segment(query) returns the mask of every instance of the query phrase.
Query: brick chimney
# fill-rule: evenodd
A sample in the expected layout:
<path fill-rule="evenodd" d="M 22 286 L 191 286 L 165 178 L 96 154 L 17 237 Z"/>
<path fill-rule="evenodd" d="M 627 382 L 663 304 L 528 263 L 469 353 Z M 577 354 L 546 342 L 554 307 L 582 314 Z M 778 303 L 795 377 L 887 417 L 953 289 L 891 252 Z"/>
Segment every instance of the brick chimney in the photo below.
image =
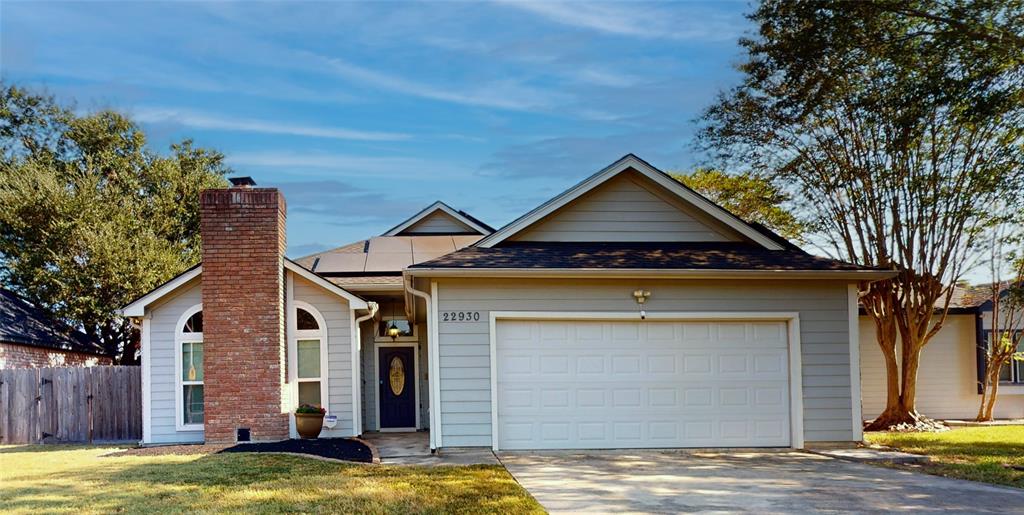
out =
<path fill-rule="evenodd" d="M 252 440 L 280 440 L 289 437 L 288 416 L 283 403 L 282 391 L 285 381 L 285 339 L 283 258 L 286 246 L 286 205 L 283 195 L 275 188 L 254 188 L 250 181 L 233 181 L 235 187 L 206 190 L 201 193 L 202 279 L 202 297 L 204 314 L 205 438 L 208 443 L 235 442 L 239 429 L 250 429 Z"/>

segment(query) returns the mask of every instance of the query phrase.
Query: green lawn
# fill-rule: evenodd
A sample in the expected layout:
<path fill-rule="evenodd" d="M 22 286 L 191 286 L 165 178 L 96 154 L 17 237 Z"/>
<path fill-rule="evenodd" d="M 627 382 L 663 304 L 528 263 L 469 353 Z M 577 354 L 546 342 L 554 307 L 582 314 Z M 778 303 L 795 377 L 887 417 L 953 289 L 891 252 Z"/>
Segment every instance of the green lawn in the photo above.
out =
<path fill-rule="evenodd" d="M 285 455 L 229 454 L 103 457 L 115 449 L 89 446 L 0 446 L 0 513 L 32 513 L 46 512 L 103 513 L 122 511 L 137 513 L 170 512 L 235 512 L 258 513 L 285 512 L 384 513 L 448 513 L 457 512 L 544 513 L 540 506 L 501 466 L 441 467 L 432 468 L 342 464 Z"/>
<path fill-rule="evenodd" d="M 866 433 L 866 439 L 872 443 L 893 447 L 907 452 L 931 456 L 931 463 L 914 467 L 925 472 L 945 476 L 1024 488 L 1024 426 L 963 427 L 940 433 Z M 1020 471 L 1007 466 L 1020 467 Z"/>

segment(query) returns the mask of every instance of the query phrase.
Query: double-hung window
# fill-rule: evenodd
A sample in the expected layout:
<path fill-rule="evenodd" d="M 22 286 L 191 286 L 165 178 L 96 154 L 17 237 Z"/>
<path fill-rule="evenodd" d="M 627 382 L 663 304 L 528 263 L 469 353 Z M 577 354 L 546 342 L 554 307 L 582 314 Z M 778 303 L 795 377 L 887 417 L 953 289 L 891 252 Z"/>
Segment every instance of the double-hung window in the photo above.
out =
<path fill-rule="evenodd" d="M 326 340 L 324 332 L 323 320 L 312 306 L 297 301 L 293 318 L 295 324 L 291 347 L 295 357 L 293 378 L 296 385 L 297 405 L 308 404 L 327 408 L 328 404 L 326 382 Z"/>
<path fill-rule="evenodd" d="M 204 371 L 203 314 L 201 306 L 195 306 L 185 313 L 177 329 L 176 372 L 176 429 L 181 430 L 202 430 L 204 422 Z"/>

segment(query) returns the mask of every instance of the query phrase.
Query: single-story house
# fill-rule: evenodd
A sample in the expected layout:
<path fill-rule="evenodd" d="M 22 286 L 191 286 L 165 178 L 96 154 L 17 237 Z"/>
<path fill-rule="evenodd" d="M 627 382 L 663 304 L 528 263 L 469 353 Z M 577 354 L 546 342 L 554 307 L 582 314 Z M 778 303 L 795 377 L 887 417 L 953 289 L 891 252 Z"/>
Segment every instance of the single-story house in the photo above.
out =
<path fill-rule="evenodd" d="M 991 337 L 993 313 L 992 301 L 983 289 L 956 287 L 951 299 L 949 312 L 943 326 L 923 350 L 919 372 L 916 405 L 919 412 L 931 418 L 953 420 L 973 420 L 977 415 L 981 400 L 981 381 L 986 371 L 985 350 Z M 863 401 L 863 414 L 866 419 L 873 419 L 885 409 L 887 383 L 884 359 L 876 340 L 874 323 L 866 316 L 861 316 L 861 377 Z M 1002 369 L 997 401 L 993 414 L 996 419 L 1024 419 L 1024 361 L 1015 361 Z"/>
<path fill-rule="evenodd" d="M 47 313 L 13 292 L 5 289 L 0 289 L 0 369 L 35 367 L 110 365 L 113 359 L 102 348 L 91 341 L 85 334 L 51 318 Z"/>
<path fill-rule="evenodd" d="M 497 449 L 571 449 L 695 447 L 802 447 L 821 442 L 861 440 L 858 284 L 893 274 L 811 255 L 763 227 L 740 219 L 633 155 L 627 155 L 498 230 L 463 212 L 437 202 L 379 236 L 296 260 L 285 258 L 285 200 L 279 191 L 239 181 L 235 187 L 201 193 L 203 262 L 123 308 L 124 315 L 140 320 L 142 335 L 144 444 L 282 439 L 295 436 L 291 411 L 302 402 L 327 408 L 324 436 L 354 436 L 370 431 L 429 431 L 431 448 L 482 446 Z"/>

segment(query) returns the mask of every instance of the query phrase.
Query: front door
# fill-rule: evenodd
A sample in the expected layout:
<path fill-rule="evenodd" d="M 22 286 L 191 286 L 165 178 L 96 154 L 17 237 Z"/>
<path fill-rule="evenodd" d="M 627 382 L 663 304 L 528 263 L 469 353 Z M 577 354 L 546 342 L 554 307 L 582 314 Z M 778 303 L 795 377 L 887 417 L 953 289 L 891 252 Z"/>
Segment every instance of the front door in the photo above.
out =
<path fill-rule="evenodd" d="M 416 428 L 416 400 L 415 391 L 416 385 L 414 369 L 414 349 L 410 347 L 381 347 L 379 351 L 379 385 L 380 425 L 381 429 L 394 428 Z"/>

